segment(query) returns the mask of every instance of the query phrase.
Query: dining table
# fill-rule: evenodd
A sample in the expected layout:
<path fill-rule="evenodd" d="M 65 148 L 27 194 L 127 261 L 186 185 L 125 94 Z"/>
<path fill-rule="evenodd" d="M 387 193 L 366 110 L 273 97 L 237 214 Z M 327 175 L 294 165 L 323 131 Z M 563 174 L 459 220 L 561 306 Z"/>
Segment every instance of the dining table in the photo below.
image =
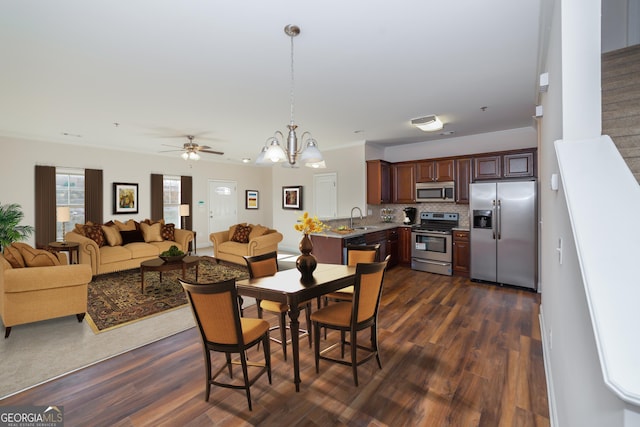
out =
<path fill-rule="evenodd" d="M 239 280 L 236 283 L 239 296 L 254 297 L 257 301 L 265 300 L 274 301 L 288 304 L 293 358 L 294 380 L 296 392 L 300 392 L 299 329 L 299 319 L 300 310 L 299 303 L 309 301 L 353 284 L 355 277 L 355 267 L 345 265 L 318 263 L 317 267 L 313 273 L 313 278 L 308 281 L 302 281 L 300 272 L 296 269 L 291 269 L 279 271 L 274 275 L 264 277 Z"/>

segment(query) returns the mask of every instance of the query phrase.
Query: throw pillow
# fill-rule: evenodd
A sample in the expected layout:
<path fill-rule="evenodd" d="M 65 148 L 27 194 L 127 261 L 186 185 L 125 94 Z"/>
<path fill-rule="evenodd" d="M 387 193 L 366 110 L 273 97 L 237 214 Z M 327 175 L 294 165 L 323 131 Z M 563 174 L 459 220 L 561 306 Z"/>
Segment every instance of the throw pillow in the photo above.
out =
<path fill-rule="evenodd" d="M 109 246 L 117 246 L 122 245 L 123 240 L 119 230 L 115 225 L 111 226 L 103 225 L 102 230 Z"/>
<path fill-rule="evenodd" d="M 85 224 L 76 223 L 74 226 L 74 231 L 79 234 L 84 236 L 84 226 Z"/>
<path fill-rule="evenodd" d="M 36 249 L 28 245 L 24 244 L 19 246 L 20 252 L 25 262 L 26 266 L 31 267 L 55 266 L 60 265 L 60 262 L 56 256 L 46 250 Z"/>
<path fill-rule="evenodd" d="M 130 243 L 139 242 L 144 242 L 144 238 L 141 231 L 139 230 L 127 230 L 125 231 L 120 231 L 121 236 L 123 241 L 122 240 L 122 245 L 125 245 Z"/>
<path fill-rule="evenodd" d="M 145 242 L 159 242 L 163 241 L 161 234 L 161 230 L 162 224 L 158 222 L 152 225 L 148 224 L 144 222 L 140 224 L 141 231 Z"/>
<path fill-rule="evenodd" d="M 146 219 L 141 222 L 149 225 L 153 225 L 157 223 L 164 224 L 164 219 L 156 220 Z"/>
<path fill-rule="evenodd" d="M 233 225 L 229 227 L 229 231 L 228 235 L 230 240 L 233 235 L 234 235 L 236 227 L 239 225 L 243 225 L 244 226 L 248 224 L 246 223 L 241 223 L 239 224 Z"/>
<path fill-rule="evenodd" d="M 24 268 L 26 265 L 24 260 L 18 248 L 13 245 L 6 246 L 4 250 L 4 258 L 10 263 L 13 268 Z"/>
<path fill-rule="evenodd" d="M 83 228 L 85 236 L 95 241 L 99 248 L 105 245 L 105 238 L 102 229 L 101 225 L 85 225 Z"/>
<path fill-rule="evenodd" d="M 117 228 L 121 231 L 128 231 L 135 230 L 137 229 L 136 224 L 136 223 L 133 219 L 129 219 L 128 221 L 124 223 L 118 220 L 115 220 L 114 222 Z"/>
<path fill-rule="evenodd" d="M 231 239 L 233 241 L 241 243 L 248 243 L 249 241 L 249 234 L 251 233 L 252 227 L 248 225 L 244 225 L 238 224 L 235 228 L 234 234 L 233 235 Z"/>
<path fill-rule="evenodd" d="M 168 224 L 162 225 L 161 231 L 161 235 L 163 239 L 164 240 L 175 241 L 175 224 L 172 223 Z"/>
<path fill-rule="evenodd" d="M 258 224 L 258 225 L 253 226 L 252 230 L 249 236 L 249 240 L 251 240 L 255 238 L 263 235 L 269 230 L 268 227 L 263 226 Z"/>

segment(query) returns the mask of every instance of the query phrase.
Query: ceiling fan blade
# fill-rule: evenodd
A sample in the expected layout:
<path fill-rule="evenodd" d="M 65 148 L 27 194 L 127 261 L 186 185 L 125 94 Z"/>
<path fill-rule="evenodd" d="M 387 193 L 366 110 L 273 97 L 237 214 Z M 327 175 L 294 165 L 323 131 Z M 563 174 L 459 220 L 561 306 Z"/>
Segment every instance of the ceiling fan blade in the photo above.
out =
<path fill-rule="evenodd" d="M 200 149 L 199 152 L 209 153 L 211 154 L 224 155 L 224 152 L 214 151 L 210 150 L 206 150 Z"/>
<path fill-rule="evenodd" d="M 165 150 L 159 151 L 159 153 L 172 152 L 176 152 L 185 151 L 182 149 L 176 149 L 172 150 Z"/>
<path fill-rule="evenodd" d="M 211 149 L 211 147 L 204 145 L 196 145 L 196 149 L 200 151 L 204 150 Z"/>
<path fill-rule="evenodd" d="M 176 145 L 160 144 L 167 147 L 171 147 L 177 149 L 184 149 L 184 147 L 176 146 Z"/>

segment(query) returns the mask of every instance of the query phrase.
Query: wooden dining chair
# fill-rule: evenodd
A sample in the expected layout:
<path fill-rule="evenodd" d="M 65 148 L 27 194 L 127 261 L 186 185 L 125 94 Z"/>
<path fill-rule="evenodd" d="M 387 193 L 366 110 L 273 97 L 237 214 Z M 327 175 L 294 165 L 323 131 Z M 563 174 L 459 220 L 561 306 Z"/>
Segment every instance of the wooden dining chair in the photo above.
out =
<path fill-rule="evenodd" d="M 347 265 L 354 266 L 359 263 L 370 263 L 378 261 L 380 244 L 375 244 L 371 245 L 347 245 Z M 349 286 L 326 295 L 325 298 L 325 307 L 329 300 L 346 301 L 351 301 L 353 297 L 354 288 L 353 286 Z"/>
<path fill-rule="evenodd" d="M 383 262 L 369 263 L 357 263 L 356 268 L 353 297 L 352 301 L 343 301 L 331 304 L 315 312 L 310 316 L 313 323 L 314 341 L 315 346 L 314 350 L 316 373 L 319 373 L 319 360 L 321 359 L 351 366 L 355 385 L 358 386 L 357 367 L 375 356 L 378 366 L 382 369 L 377 340 L 377 323 L 378 311 L 383 285 L 384 274 L 390 255 Z M 340 332 L 341 358 L 330 357 L 320 352 L 320 332 L 321 328 L 336 330 Z M 370 327 L 370 347 L 359 344 L 357 337 L 358 332 Z M 344 349 L 346 343 L 351 347 L 351 360 L 344 360 Z M 357 349 L 367 350 L 367 354 L 358 361 L 357 357 Z M 349 332 L 349 342 L 346 341 L 346 332 Z M 333 346 L 325 350 L 330 350 Z"/>
<path fill-rule="evenodd" d="M 266 372 L 270 385 L 272 381 L 269 339 L 269 323 L 261 319 L 240 317 L 237 301 L 237 291 L 234 278 L 220 283 L 199 284 L 191 283 L 180 280 L 186 294 L 202 339 L 204 353 L 206 374 L 206 382 L 205 401 L 209 400 L 211 385 L 235 389 L 245 389 L 249 408 L 252 411 L 250 387 L 261 376 Z M 231 354 L 239 353 L 244 380 L 242 384 L 216 381 L 216 378 L 228 367 L 230 381 L 233 377 Z M 260 368 L 250 379 L 248 372 L 248 366 L 245 351 L 263 342 L 264 358 L 264 364 L 251 364 Z M 218 352 L 225 353 L 226 359 L 226 364 L 212 374 L 211 352 Z"/>
<path fill-rule="evenodd" d="M 274 301 L 264 300 L 257 300 L 257 305 L 258 317 L 262 318 L 262 311 L 265 310 L 277 314 L 279 318 L 279 325 L 270 328 L 270 330 L 280 329 L 280 339 L 271 336 L 271 340 L 281 344 L 285 361 L 287 358 L 287 343 L 286 332 L 288 328 L 286 320 L 286 315 L 289 310 L 288 304 Z M 275 275 L 278 271 L 277 252 L 273 252 L 254 256 L 244 256 L 249 272 L 250 278 L 256 278 Z M 304 308 L 306 314 L 307 330 L 300 329 L 300 336 L 308 335 L 309 347 L 312 345 L 311 332 L 310 333 L 311 324 L 310 316 L 311 312 L 311 305 L 309 301 L 299 303 L 299 308 Z"/>

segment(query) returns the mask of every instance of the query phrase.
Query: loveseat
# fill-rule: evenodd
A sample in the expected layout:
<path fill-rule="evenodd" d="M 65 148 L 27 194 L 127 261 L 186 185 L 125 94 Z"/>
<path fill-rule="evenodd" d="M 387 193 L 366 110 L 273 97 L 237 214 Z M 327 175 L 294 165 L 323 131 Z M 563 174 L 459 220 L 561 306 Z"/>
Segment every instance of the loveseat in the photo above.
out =
<path fill-rule="evenodd" d="M 0 255 L 0 315 L 5 328 L 5 339 L 9 336 L 13 326 L 75 314 L 81 323 L 87 310 L 87 289 L 92 277 L 90 267 L 86 265 L 68 265 L 66 253 L 52 254 L 42 250 L 38 250 L 22 243 L 15 243 L 5 248 L 5 253 Z"/>
<path fill-rule="evenodd" d="M 191 241 L 193 241 L 194 235 L 192 231 L 175 228 L 174 224 L 166 224 L 162 221 L 153 221 L 147 220 L 140 222 L 131 219 L 123 223 L 117 220 L 102 224 L 79 224 L 71 231 L 66 234 L 66 240 L 79 243 L 79 263 L 90 265 L 94 276 L 107 273 L 130 269 L 138 268 L 141 262 L 155 258 L 175 244 L 179 249 L 186 252 Z"/>
<path fill-rule="evenodd" d="M 213 244 L 213 249 L 214 257 L 217 261 L 223 260 L 242 265 L 247 265 L 243 257 L 259 255 L 274 251 L 277 251 L 279 242 L 283 240 L 283 235 L 276 230 L 260 225 L 255 225 L 243 223 L 231 226 L 228 230 L 219 231 L 210 234 L 210 239 Z"/>

